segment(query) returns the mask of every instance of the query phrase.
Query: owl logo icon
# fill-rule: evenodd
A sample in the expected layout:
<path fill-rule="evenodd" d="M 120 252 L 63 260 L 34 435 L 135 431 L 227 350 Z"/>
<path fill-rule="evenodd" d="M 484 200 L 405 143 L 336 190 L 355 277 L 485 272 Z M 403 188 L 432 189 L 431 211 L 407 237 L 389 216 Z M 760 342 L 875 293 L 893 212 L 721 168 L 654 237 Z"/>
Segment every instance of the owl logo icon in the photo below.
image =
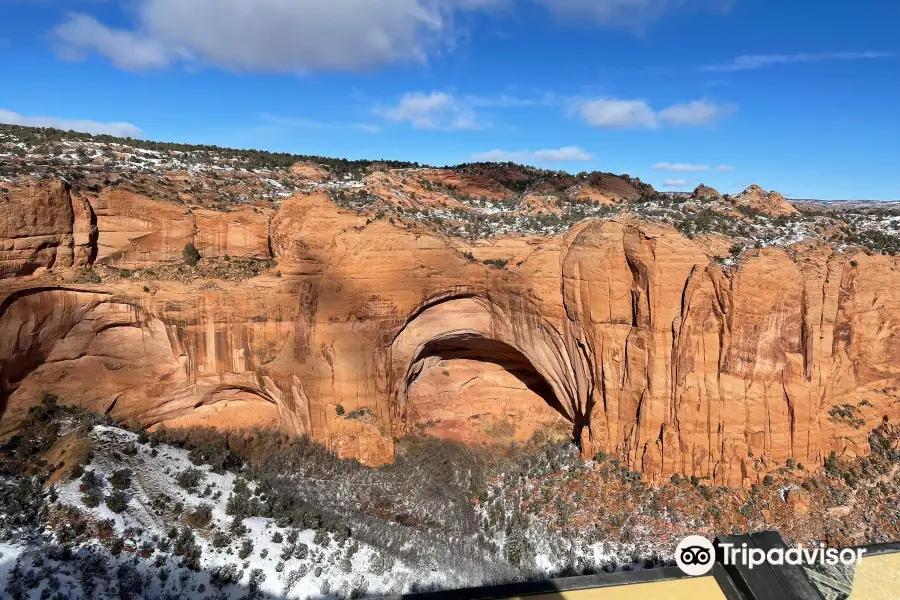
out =
<path fill-rule="evenodd" d="M 715 561 L 715 553 L 713 545 L 707 538 L 700 536 L 693 535 L 685 537 L 678 545 L 675 552 L 675 560 L 678 567 L 687 575 L 696 576 L 704 575 L 711 570 Z"/>

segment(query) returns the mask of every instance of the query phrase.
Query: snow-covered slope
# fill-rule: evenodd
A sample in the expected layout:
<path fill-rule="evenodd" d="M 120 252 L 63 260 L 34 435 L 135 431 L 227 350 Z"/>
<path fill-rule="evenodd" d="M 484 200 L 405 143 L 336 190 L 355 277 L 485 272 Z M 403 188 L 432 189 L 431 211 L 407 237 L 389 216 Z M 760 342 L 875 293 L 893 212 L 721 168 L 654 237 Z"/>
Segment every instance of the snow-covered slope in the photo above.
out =
<path fill-rule="evenodd" d="M 74 508 L 106 533 L 80 541 L 71 560 L 53 543 L 62 541 L 59 533 L 49 528 L 45 532 L 46 544 L 0 545 L 0 590 L 18 562 L 10 595 L 21 589 L 26 598 L 51 598 L 59 592 L 66 598 L 118 598 L 137 589 L 140 598 L 242 598 L 248 596 L 290 598 L 346 598 L 396 593 L 411 587 L 410 569 L 401 562 L 382 556 L 378 549 L 349 537 L 342 540 L 326 532 L 279 527 L 271 519 L 251 518 L 238 522 L 244 525 L 236 532 L 225 508 L 237 480 L 233 473 L 218 474 L 190 462 L 187 451 L 163 445 L 139 444 L 137 434 L 111 427 L 97 426 L 92 434 L 97 452 L 85 472 L 97 474 L 105 501 L 116 492 L 111 482 L 115 473 L 125 467 L 133 472 L 125 492 L 127 507 L 121 512 L 113 511 L 104 500 L 94 507 L 84 504 L 83 478 L 71 478 L 57 486 L 58 498 L 53 508 L 54 519 Z M 179 541 L 192 539 L 201 552 L 196 571 L 188 566 L 190 554 L 179 558 Z M 209 524 L 191 527 L 189 516 L 203 506 L 211 507 Z M 199 484 L 187 490 L 178 483 L 179 475 L 194 470 L 201 472 Z M 417 573 L 414 580 L 420 585 L 440 576 Z"/>

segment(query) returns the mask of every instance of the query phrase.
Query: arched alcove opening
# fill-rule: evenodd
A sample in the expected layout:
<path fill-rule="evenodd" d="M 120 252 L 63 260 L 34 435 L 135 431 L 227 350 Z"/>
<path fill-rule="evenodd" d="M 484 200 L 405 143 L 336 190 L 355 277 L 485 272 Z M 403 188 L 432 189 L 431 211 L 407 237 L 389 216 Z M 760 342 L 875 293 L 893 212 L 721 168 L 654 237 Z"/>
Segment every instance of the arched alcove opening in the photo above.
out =
<path fill-rule="evenodd" d="M 560 439 L 571 438 L 573 430 L 572 420 L 549 383 L 524 353 L 511 345 L 478 332 L 469 330 L 448 332 L 436 336 L 419 346 L 403 381 L 401 413 L 407 432 L 417 432 L 472 444 L 506 445 L 526 442 L 536 434 Z"/>

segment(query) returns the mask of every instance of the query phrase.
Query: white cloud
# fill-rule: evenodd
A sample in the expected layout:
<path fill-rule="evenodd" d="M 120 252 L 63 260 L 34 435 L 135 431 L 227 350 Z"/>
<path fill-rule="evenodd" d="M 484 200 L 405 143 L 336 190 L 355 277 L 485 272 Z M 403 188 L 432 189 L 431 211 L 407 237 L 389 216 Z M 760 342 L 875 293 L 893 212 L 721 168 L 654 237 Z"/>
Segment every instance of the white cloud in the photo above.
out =
<path fill-rule="evenodd" d="M 486 152 L 473 154 L 471 159 L 481 162 L 551 163 L 572 162 L 586 162 L 592 160 L 592 155 L 584 150 L 576 146 L 567 146 L 557 149 L 546 149 L 535 151 L 506 151 L 497 149 Z"/>
<path fill-rule="evenodd" d="M 128 122 L 102 122 L 87 120 L 77 120 L 48 116 L 27 116 L 5 109 L 0 109 L 0 123 L 36 127 L 46 127 L 59 129 L 67 131 L 71 130 L 93 134 L 107 134 L 119 137 L 126 137 L 139 138 L 143 137 L 143 131 L 138 127 Z"/>
<path fill-rule="evenodd" d="M 700 164 L 676 163 L 660 162 L 653 165 L 652 169 L 658 171 L 689 172 L 697 172 L 709 170 L 709 166 Z"/>
<path fill-rule="evenodd" d="M 681 188 L 689 186 L 692 183 L 688 180 L 682 179 L 668 179 L 663 182 L 663 187 L 677 188 Z"/>
<path fill-rule="evenodd" d="M 452 44 L 456 35 L 453 18 L 462 12 L 495 8 L 507 4 L 508 0 L 332 0 L 326 2 L 301 0 L 134 0 L 134 26 L 129 29 L 112 28 L 85 14 L 73 13 L 54 30 L 64 55 L 76 58 L 92 51 L 104 56 L 123 69 L 144 70 L 164 67 L 180 61 L 198 62 L 236 71 L 303 72 L 318 70 L 356 70 L 398 61 L 424 62 L 428 55 Z"/>
<path fill-rule="evenodd" d="M 581 148 L 574 146 L 567 146 L 555 150 L 549 149 L 536 151 L 534 154 L 535 159 L 542 162 L 586 162 L 591 160 L 592 156 Z"/>
<path fill-rule="evenodd" d="M 455 23 L 462 14 L 538 3 L 557 16 L 607 27 L 622 27 L 637 30 L 673 11 L 726 12 L 734 0 L 255 0 L 120 0 L 134 21 L 130 27 L 114 28 L 85 13 L 73 12 L 54 31 L 62 55 L 69 58 L 82 58 L 89 53 L 101 54 L 123 70 L 151 70 L 182 62 L 206 64 L 234 71 L 305 72 L 320 70 L 358 70 L 400 61 L 425 62 L 429 56 L 452 47 L 464 32 Z"/>
<path fill-rule="evenodd" d="M 578 110 L 583 120 L 593 126 L 605 129 L 621 129 L 647 127 L 652 128 L 657 126 L 656 114 L 644 100 L 622 100 L 606 98 L 584 101 L 579 107 Z"/>
<path fill-rule="evenodd" d="M 702 164 L 680 163 L 659 162 L 653 165 L 652 169 L 656 171 L 682 172 L 686 173 L 693 172 L 702 172 L 709 171 L 711 168 L 709 165 Z M 730 165 L 722 165 L 715 166 L 712 170 L 721 173 L 733 171 L 734 167 Z"/>
<path fill-rule="evenodd" d="M 696 100 L 667 107 L 657 112 L 645 100 L 627 100 L 608 98 L 580 101 L 576 106 L 576 111 L 584 121 L 593 126 L 604 129 L 617 129 L 654 128 L 664 125 L 687 127 L 711 124 L 733 113 L 736 109 L 735 105 L 714 103 L 707 100 Z"/>
<path fill-rule="evenodd" d="M 376 113 L 391 121 L 409 123 L 414 129 L 433 130 L 475 130 L 489 128 L 492 124 L 480 121 L 473 110 L 459 101 L 451 94 L 443 92 L 436 92 L 426 93 L 406 93 L 394 107 L 380 107 L 376 109 Z"/>
<path fill-rule="evenodd" d="M 183 50 L 167 46 L 158 39 L 140 36 L 128 31 L 110 29 L 89 15 L 79 14 L 70 14 L 69 20 L 57 26 L 54 32 L 61 45 L 63 57 L 76 60 L 83 59 L 87 51 L 94 51 L 110 59 L 117 67 L 127 70 L 141 70 L 165 67 L 173 60 L 184 54 Z"/>
<path fill-rule="evenodd" d="M 603 26 L 638 29 L 651 22 L 659 19 L 665 14 L 676 10 L 687 11 L 699 11 L 725 13 L 733 6 L 733 0 L 536 0 L 558 16 L 574 19 L 589 19 Z"/>
<path fill-rule="evenodd" d="M 695 100 L 687 103 L 673 105 L 662 110 L 657 115 L 660 122 L 674 126 L 687 127 L 711 124 L 720 119 L 733 113 L 737 109 L 732 105 L 720 105 L 704 100 Z"/>
<path fill-rule="evenodd" d="M 888 58 L 894 55 L 889 52 L 864 51 L 866 52 L 838 52 L 783 54 L 757 55 L 741 55 L 726 63 L 705 66 L 703 70 L 714 71 L 734 71 L 758 69 L 784 64 L 807 63 L 838 60 L 858 60 Z"/>

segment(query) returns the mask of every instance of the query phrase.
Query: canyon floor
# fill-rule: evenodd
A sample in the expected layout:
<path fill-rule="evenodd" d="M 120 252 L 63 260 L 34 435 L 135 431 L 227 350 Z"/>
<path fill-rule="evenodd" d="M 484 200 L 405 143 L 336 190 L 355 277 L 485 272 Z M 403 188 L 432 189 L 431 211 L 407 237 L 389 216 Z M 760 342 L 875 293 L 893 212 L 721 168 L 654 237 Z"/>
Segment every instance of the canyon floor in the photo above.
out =
<path fill-rule="evenodd" d="M 573 175 L 517 165 L 482 163 L 439 168 L 391 161 L 353 161 L 85 135 L 0 125 L 0 505 L 0 584 L 12 598 L 125 597 L 137 590 L 154 598 L 358 597 L 666 565 L 680 537 L 776 528 L 788 542 L 850 545 L 900 539 L 900 295 L 900 208 L 894 203 L 793 202 L 755 185 L 731 196 L 701 185 L 691 194 L 658 192 L 634 177 L 595 172 Z"/>

